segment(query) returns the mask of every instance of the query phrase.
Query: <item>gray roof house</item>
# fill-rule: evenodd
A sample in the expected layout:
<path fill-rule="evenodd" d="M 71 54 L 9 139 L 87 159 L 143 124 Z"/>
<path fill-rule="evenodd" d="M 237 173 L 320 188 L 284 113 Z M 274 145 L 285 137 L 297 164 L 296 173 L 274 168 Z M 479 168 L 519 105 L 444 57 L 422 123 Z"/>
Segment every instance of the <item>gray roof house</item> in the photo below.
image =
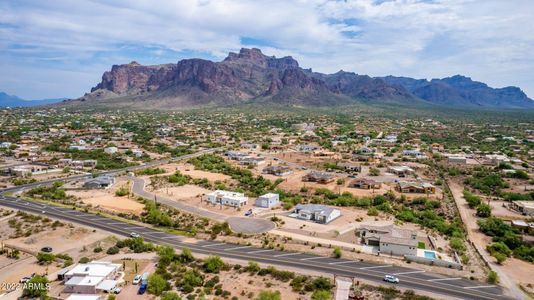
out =
<path fill-rule="evenodd" d="M 417 232 L 410 230 L 400 228 L 393 225 L 379 226 L 366 225 L 359 228 L 358 231 L 363 243 L 372 246 L 377 246 L 380 253 L 403 256 L 404 255 L 417 255 L 417 248 L 418 244 L 417 237 Z"/>
<path fill-rule="evenodd" d="M 88 180 L 83 184 L 84 189 L 85 188 L 92 189 L 98 188 L 102 189 L 103 188 L 108 188 L 112 186 L 113 185 L 115 181 L 114 177 L 113 177 L 109 175 L 102 175 Z"/>

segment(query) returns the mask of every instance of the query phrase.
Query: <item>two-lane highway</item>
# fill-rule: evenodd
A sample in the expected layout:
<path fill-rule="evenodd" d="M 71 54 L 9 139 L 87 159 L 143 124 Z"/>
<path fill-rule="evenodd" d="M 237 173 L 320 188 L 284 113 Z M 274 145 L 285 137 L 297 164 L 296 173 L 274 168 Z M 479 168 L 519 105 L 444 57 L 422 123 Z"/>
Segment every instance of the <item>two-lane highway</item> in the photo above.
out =
<path fill-rule="evenodd" d="M 413 268 L 383 264 L 379 264 L 363 261 L 356 261 L 319 256 L 296 252 L 287 252 L 265 248 L 258 248 L 246 245 L 238 245 L 212 241 L 199 240 L 194 242 L 187 241 L 182 237 L 154 229 L 68 208 L 28 201 L 17 198 L 0 195 L 0 205 L 32 213 L 43 214 L 49 217 L 79 224 L 107 231 L 127 238 L 132 231 L 141 234 L 145 240 L 161 245 L 169 245 L 179 249 L 187 246 L 195 253 L 213 255 L 245 261 L 252 261 L 284 267 L 289 267 L 329 274 L 337 274 L 389 285 L 389 283 L 382 283 L 384 274 L 393 274 L 400 278 L 400 287 L 431 292 L 447 297 L 466 299 L 512 299 L 503 295 L 500 287 L 493 285 L 461 278 L 453 278 Z"/>

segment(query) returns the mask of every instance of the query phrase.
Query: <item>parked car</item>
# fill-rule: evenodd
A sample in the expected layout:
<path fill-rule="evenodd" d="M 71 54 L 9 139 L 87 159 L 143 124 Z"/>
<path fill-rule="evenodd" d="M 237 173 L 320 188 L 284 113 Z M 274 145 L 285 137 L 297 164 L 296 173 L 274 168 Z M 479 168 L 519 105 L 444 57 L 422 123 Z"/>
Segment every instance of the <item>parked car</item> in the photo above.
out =
<path fill-rule="evenodd" d="M 130 237 L 135 238 L 137 238 L 141 236 L 139 234 L 135 232 L 131 232 L 130 235 Z"/>
<path fill-rule="evenodd" d="M 122 290 L 122 289 L 118 287 L 114 287 L 110 292 L 110 293 L 119 294 Z"/>
<path fill-rule="evenodd" d="M 396 277 L 392 275 L 385 275 L 383 280 L 387 282 L 393 283 L 397 283 L 398 284 L 400 280 Z"/>
<path fill-rule="evenodd" d="M 49 253 L 53 251 L 53 248 L 49 246 L 44 246 L 46 247 L 42 247 L 41 250 L 42 252 L 46 252 Z"/>
<path fill-rule="evenodd" d="M 31 280 L 32 277 L 28 276 L 26 276 L 22 278 L 19 280 L 19 283 L 26 283 Z"/>
<path fill-rule="evenodd" d="M 137 276 L 136 274 L 132 281 L 132 284 L 136 285 L 139 284 L 140 280 L 141 282 L 141 275 L 138 274 Z"/>

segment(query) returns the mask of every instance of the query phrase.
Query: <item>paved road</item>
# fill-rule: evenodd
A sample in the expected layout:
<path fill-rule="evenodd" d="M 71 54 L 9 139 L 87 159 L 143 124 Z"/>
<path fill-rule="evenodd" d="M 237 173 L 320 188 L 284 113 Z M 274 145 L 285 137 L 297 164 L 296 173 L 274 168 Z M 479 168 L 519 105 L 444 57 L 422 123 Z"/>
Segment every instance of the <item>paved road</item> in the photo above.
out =
<path fill-rule="evenodd" d="M 183 237 L 170 234 L 150 228 L 132 224 L 72 209 L 22 200 L 17 198 L 0 195 L 0 205 L 37 214 L 43 214 L 53 218 L 59 219 L 107 231 L 122 236 L 128 236 L 132 231 L 141 234 L 148 241 L 162 245 L 169 245 L 179 249 L 187 247 L 196 253 L 213 255 L 246 261 L 250 260 L 282 267 L 290 267 L 319 272 L 341 275 L 388 285 L 381 280 L 385 274 L 395 274 L 400 280 L 399 287 L 426 291 L 446 296 L 464 299 L 512 299 L 502 295 L 501 287 L 484 283 L 461 278 L 453 278 L 416 269 L 390 265 L 317 256 L 295 252 L 286 252 L 248 246 L 228 244 L 215 241 L 203 241 L 189 242 Z"/>
<path fill-rule="evenodd" d="M 249 234 L 254 234 L 266 232 L 276 227 L 274 223 L 269 220 L 257 218 L 239 217 L 232 217 L 214 212 L 194 206 L 189 205 L 171 198 L 159 195 L 157 196 L 153 193 L 146 191 L 145 188 L 146 184 L 143 178 L 129 177 L 133 182 L 132 191 L 134 194 L 147 199 L 156 199 L 157 202 L 173 208 L 220 222 L 223 222 L 227 221 L 234 232 Z"/>

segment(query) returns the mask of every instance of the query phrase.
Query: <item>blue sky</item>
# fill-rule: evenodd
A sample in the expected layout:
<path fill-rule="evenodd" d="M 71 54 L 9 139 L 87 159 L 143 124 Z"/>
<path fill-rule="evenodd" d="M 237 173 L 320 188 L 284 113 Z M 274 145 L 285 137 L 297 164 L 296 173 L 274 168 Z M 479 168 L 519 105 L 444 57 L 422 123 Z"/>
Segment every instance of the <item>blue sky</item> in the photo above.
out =
<path fill-rule="evenodd" d="M 462 74 L 496 87 L 512 85 L 521 87 L 529 96 L 534 97 L 534 17 L 534 1 L 528 0 L 357 0 L 335 1 L 313 0 L 232 1 L 222 0 L 161 1 L 138 0 L 57 0 L 52 1 L 6 0 L 0 2 L 0 91 L 30 99 L 81 96 L 100 81 L 101 74 L 113 65 L 137 61 L 143 64 L 173 63 L 184 58 L 197 57 L 221 61 L 229 51 L 237 51 L 242 47 L 260 47 L 265 54 L 280 56 L 293 55 L 303 67 L 322 72 L 335 72 L 341 69 L 371 76 L 398 75 L 420 78 L 434 78 Z"/>

